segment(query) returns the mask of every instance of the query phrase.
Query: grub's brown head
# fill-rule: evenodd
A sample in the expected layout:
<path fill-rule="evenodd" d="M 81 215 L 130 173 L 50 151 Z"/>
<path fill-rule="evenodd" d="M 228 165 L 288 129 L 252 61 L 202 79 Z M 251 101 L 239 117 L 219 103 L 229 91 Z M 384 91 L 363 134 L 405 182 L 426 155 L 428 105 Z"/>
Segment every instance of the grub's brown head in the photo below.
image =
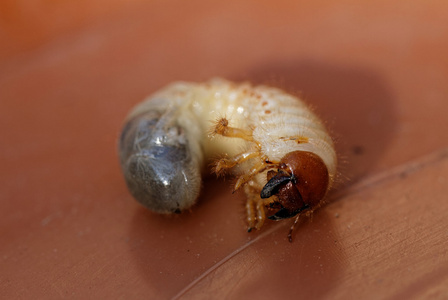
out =
<path fill-rule="evenodd" d="M 267 174 L 267 183 L 263 188 L 260 194 L 261 198 L 268 198 L 272 196 L 276 196 L 277 200 L 272 203 L 271 207 L 279 207 L 280 209 L 273 215 L 268 218 L 274 220 L 279 220 L 293 217 L 305 210 L 316 208 L 320 203 L 324 197 L 327 191 L 329 183 L 329 175 L 327 167 L 321 158 L 314 153 L 302 151 L 295 151 L 289 153 L 282 158 L 280 165 L 277 171 L 269 171 Z"/>

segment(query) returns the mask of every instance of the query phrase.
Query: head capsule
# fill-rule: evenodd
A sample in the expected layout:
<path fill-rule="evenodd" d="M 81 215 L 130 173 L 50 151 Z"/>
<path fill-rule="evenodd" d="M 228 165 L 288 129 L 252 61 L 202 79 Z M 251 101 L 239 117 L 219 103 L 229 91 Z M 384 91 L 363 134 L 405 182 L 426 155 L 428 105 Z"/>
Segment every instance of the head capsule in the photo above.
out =
<path fill-rule="evenodd" d="M 267 174 L 267 183 L 263 188 L 260 194 L 261 198 L 268 198 L 275 195 L 277 199 L 272 206 L 281 208 L 273 215 L 268 218 L 273 220 L 277 220 L 294 217 L 303 210 L 316 208 L 324 197 L 327 191 L 329 183 L 329 175 L 327 167 L 321 158 L 312 152 L 300 151 L 294 151 L 285 155 L 281 160 L 279 169 L 276 171 L 269 171 Z"/>

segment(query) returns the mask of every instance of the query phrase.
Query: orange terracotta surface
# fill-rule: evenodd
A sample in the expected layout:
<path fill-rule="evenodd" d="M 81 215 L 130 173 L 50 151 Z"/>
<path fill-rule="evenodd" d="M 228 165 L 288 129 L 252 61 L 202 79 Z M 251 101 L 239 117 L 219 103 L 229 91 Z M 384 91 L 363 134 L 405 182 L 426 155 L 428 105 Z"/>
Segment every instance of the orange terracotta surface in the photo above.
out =
<path fill-rule="evenodd" d="M 299 299 L 369 299 L 448 299 L 448 59 L 448 2 L 416 0 L 401 4 L 388 1 L 228 1 L 220 3 L 202 0 L 176 1 L 20 1 L 1 1 L 0 7 L 0 293 L 5 299 L 58 298 L 243 299 Z M 175 80 L 203 81 L 216 76 L 273 85 L 301 95 L 327 123 L 336 139 L 341 162 L 339 183 L 329 196 L 327 205 L 308 219 L 303 217 L 290 244 L 286 237 L 291 222 L 269 222 L 258 232 L 246 233 L 243 194 L 231 194 L 231 180 L 206 179 L 199 202 L 190 212 L 170 217 L 156 215 L 139 206 L 128 193 L 119 168 L 116 146 L 123 120 L 130 108 L 155 90 Z"/>

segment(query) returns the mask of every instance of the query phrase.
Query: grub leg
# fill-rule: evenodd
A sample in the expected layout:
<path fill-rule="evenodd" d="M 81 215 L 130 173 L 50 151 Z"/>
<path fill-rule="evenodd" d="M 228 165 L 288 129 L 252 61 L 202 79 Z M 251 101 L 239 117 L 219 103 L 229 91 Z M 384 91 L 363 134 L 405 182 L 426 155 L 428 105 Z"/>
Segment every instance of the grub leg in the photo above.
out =
<path fill-rule="evenodd" d="M 210 134 L 213 135 L 217 135 L 215 134 L 221 135 L 227 137 L 231 137 L 245 139 L 243 140 L 254 142 L 254 141 L 251 130 L 242 129 L 228 126 L 229 121 L 225 118 L 221 118 L 216 122 L 215 126 L 211 128 Z"/>
<path fill-rule="evenodd" d="M 218 160 L 214 163 L 213 172 L 219 175 L 223 173 L 224 171 L 234 167 L 235 166 L 248 160 L 257 157 L 261 156 L 258 150 L 256 151 L 250 151 L 242 153 L 230 158 L 223 158 Z"/>

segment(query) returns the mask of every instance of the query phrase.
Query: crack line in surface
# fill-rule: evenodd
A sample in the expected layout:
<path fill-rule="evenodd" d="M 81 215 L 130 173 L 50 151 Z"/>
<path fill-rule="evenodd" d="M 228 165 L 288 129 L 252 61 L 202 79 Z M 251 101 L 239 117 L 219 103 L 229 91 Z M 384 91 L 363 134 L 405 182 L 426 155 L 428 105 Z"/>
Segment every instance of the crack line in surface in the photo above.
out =
<path fill-rule="evenodd" d="M 448 159 L 448 148 L 444 148 L 441 150 L 435 151 L 429 154 L 419 158 L 410 161 L 366 178 L 366 179 L 339 191 L 335 192 L 330 198 L 330 203 L 338 199 L 348 195 L 355 194 L 366 188 L 374 187 L 390 179 L 402 177 L 406 177 L 428 166 L 441 161 Z"/>
<path fill-rule="evenodd" d="M 347 188 L 337 192 L 330 197 L 330 204 L 336 200 L 349 195 L 357 193 L 366 188 L 374 187 L 392 178 L 397 178 L 401 176 L 407 176 L 437 162 L 448 159 L 448 148 L 443 148 L 442 150 L 436 151 L 430 154 L 403 164 L 393 168 L 371 176 L 364 180 Z M 284 225 L 279 223 L 273 225 L 269 230 L 265 231 L 255 238 L 235 250 L 207 270 L 201 275 L 195 279 L 172 298 L 173 299 L 178 299 L 184 295 L 203 279 L 233 257 L 240 253 L 251 245 L 268 235 L 272 233 Z"/>
<path fill-rule="evenodd" d="M 270 234 L 276 230 L 278 226 L 274 226 L 268 230 L 265 231 L 259 235 L 255 238 L 251 240 L 247 243 L 238 248 L 225 257 L 219 261 L 214 265 L 207 270 L 201 275 L 197 278 L 195 279 L 171 299 L 178 299 L 188 292 L 191 288 L 201 281 L 204 278 L 222 265 L 233 257 L 237 255 L 248 247 L 256 242 L 261 239 Z"/>

